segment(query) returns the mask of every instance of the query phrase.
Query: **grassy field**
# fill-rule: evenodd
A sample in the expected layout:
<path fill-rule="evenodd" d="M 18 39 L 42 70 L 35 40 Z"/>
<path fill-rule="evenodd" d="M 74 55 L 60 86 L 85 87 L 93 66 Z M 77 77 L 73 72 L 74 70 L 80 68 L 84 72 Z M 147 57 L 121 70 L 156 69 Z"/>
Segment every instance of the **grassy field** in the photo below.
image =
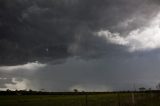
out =
<path fill-rule="evenodd" d="M 110 93 L 98 94 L 94 93 L 96 94 L 78 95 L 80 94 L 74 95 L 18 95 L 12 95 L 0 96 L 0 106 L 160 106 L 160 98 L 159 94 L 155 93 L 115 93 Z"/>

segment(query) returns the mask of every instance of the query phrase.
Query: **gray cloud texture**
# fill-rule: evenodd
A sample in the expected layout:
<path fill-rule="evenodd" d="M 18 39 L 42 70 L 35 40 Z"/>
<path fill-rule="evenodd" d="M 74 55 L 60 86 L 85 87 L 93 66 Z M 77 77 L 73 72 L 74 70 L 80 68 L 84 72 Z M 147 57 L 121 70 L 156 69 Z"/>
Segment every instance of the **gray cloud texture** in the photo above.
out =
<path fill-rule="evenodd" d="M 118 33 L 121 38 L 125 37 L 134 30 L 139 29 L 143 29 L 143 27 L 148 26 L 150 21 L 159 13 L 159 0 L 89 0 L 36 0 L 32 1 L 28 0 L 1 0 L 0 3 L 0 71 L 0 87 L 3 88 L 8 87 L 13 88 L 17 88 L 20 86 L 25 89 L 27 88 L 38 89 L 44 88 L 50 90 L 61 91 L 73 89 L 78 86 L 81 89 L 100 90 L 123 89 L 132 89 L 134 82 L 139 86 L 151 87 L 158 82 L 159 56 L 159 47 L 151 51 L 140 51 L 128 52 L 125 46 L 110 42 L 102 36 L 98 36 L 96 32 L 108 30 L 112 33 Z M 45 67 L 38 67 L 45 65 Z M 13 71 L 8 71 L 9 70 L 15 70 Z M 25 64 L 30 64 L 26 66 Z"/>
<path fill-rule="evenodd" d="M 108 29 L 108 30 L 117 32 L 126 33 L 136 27 L 145 25 L 150 18 L 158 11 L 158 5 L 151 1 L 144 0 L 140 1 L 116 0 L 111 1 L 109 0 L 103 0 L 99 1 L 95 0 L 47 0 L 37 0 L 33 1 L 23 0 L 13 0 L 15 1 L 7 0 L 1 0 L 0 3 L 1 6 L 0 11 L 1 16 L 0 33 L 0 50 L 1 48 L 0 57 L 0 62 L 2 65 L 23 64 L 29 61 L 41 61 L 41 62 L 54 60 L 66 58 L 74 55 L 81 56 L 98 56 L 104 53 L 102 52 L 108 53 L 111 51 L 110 48 L 113 49 L 116 47 L 113 45 L 109 45 L 105 42 L 103 38 L 98 37 L 93 34 L 95 32 Z M 124 22 L 131 19 L 134 21 L 129 21 L 128 24 Z"/>

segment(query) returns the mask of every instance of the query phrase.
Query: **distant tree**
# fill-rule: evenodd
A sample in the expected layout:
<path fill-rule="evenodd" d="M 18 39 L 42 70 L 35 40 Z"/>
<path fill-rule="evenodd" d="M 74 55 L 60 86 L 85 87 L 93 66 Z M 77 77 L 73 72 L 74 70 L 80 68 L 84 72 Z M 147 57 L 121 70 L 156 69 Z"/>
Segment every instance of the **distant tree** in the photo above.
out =
<path fill-rule="evenodd" d="M 6 91 L 8 92 L 12 90 L 8 89 Z"/>
<path fill-rule="evenodd" d="M 24 92 L 25 92 L 28 90 L 26 89 L 21 90 Z"/>
<path fill-rule="evenodd" d="M 156 89 L 159 90 L 160 90 L 160 83 L 159 83 L 156 85 Z"/>
<path fill-rule="evenodd" d="M 32 92 L 34 90 L 30 89 L 29 88 L 29 92 Z"/>
<path fill-rule="evenodd" d="M 74 89 L 74 92 L 78 92 L 78 90 L 76 89 Z"/>
<path fill-rule="evenodd" d="M 142 87 L 138 89 L 140 90 L 138 91 L 145 91 L 147 89 L 143 87 Z"/>
<path fill-rule="evenodd" d="M 153 89 L 151 88 L 147 89 L 150 91 Z"/>
<path fill-rule="evenodd" d="M 45 92 L 45 88 L 44 90 L 43 88 L 39 91 L 44 92 Z"/>

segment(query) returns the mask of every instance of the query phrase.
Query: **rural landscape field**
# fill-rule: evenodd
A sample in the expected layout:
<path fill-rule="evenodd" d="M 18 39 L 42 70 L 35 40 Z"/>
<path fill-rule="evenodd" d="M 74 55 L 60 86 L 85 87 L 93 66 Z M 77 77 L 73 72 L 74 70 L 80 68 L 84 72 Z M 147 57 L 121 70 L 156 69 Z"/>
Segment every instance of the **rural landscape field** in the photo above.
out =
<path fill-rule="evenodd" d="M 9 93 L 9 95 L 1 95 L 0 98 L 0 106 L 36 106 L 34 105 L 41 106 L 160 106 L 160 92 L 158 91 L 148 91 L 144 92 L 82 92 L 76 92 L 78 93 L 70 92 L 51 93 L 35 92 L 28 92 L 18 92 L 18 94 L 20 94 L 22 95 L 17 95 L 17 93 L 14 92 Z"/>

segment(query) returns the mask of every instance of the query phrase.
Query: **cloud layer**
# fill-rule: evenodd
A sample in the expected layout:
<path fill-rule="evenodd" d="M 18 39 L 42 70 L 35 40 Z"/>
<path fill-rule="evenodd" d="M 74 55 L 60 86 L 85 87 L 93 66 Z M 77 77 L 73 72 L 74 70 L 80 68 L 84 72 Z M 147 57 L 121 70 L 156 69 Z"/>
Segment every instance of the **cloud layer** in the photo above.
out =
<path fill-rule="evenodd" d="M 149 20 L 153 18 L 159 9 L 159 5 L 153 1 L 147 0 L 143 0 L 141 1 L 137 0 L 133 1 L 123 0 L 112 0 L 114 1 L 107 0 L 103 0 L 99 1 L 95 0 L 59 0 L 36 0 L 32 1 L 26 0 L 16 0 L 12 1 L 8 0 L 1 0 L 0 3 L 1 6 L 0 11 L 1 18 L 0 19 L 0 50 L 3 52 L 0 52 L 0 65 L 11 65 L 24 64 L 36 61 L 45 62 L 60 59 L 65 59 L 69 57 L 76 56 L 85 57 L 97 57 L 104 54 L 106 51 L 110 54 L 110 47 L 115 45 L 108 46 L 104 39 L 98 36 L 94 36 L 94 33 L 103 30 L 108 30 L 112 32 L 123 33 L 120 36 L 140 27 L 147 25 Z M 136 33 L 140 33 L 135 31 L 134 31 Z"/>
<path fill-rule="evenodd" d="M 34 89 L 38 90 L 43 89 L 54 91 L 66 91 L 78 88 L 81 90 L 116 90 L 133 89 L 134 83 L 137 87 L 153 87 L 159 80 L 159 62 L 160 43 L 159 39 L 160 31 L 159 24 L 160 22 L 159 1 L 155 0 L 86 0 L 36 0 L 32 1 L 28 0 L 1 0 L 0 3 L 0 89 Z"/>
<path fill-rule="evenodd" d="M 158 12 L 157 16 L 152 19 L 147 26 L 143 27 L 141 27 L 130 32 L 129 33 L 127 36 L 122 36 L 118 33 L 112 33 L 107 30 L 108 31 L 100 31 L 98 32 L 98 36 L 103 37 L 105 37 L 107 41 L 109 41 L 111 43 L 120 45 L 128 47 L 129 51 L 133 52 L 136 51 L 143 51 L 148 50 L 159 49 L 160 47 L 160 22 L 159 17 L 160 19 L 160 15 Z"/>
<path fill-rule="evenodd" d="M 29 70 L 33 71 L 36 70 L 40 68 L 42 68 L 46 66 L 47 65 L 39 63 L 35 62 L 37 63 L 28 63 L 23 65 L 9 66 L 2 66 L 0 67 L 0 71 L 7 72 L 11 72 L 17 70 L 26 70 L 31 71 Z"/>

